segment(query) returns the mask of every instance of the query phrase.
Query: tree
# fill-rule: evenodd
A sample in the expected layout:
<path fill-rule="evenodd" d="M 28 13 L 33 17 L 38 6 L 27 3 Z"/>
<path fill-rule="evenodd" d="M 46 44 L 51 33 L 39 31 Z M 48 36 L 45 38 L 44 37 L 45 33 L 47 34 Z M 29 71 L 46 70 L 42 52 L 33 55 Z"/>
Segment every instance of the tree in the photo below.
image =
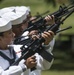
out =
<path fill-rule="evenodd" d="M 72 1 L 74 5 L 74 0 L 70 0 L 68 1 L 72 3 Z"/>
<path fill-rule="evenodd" d="M 0 0 L 0 4 L 2 1 L 4 0 Z"/>
<path fill-rule="evenodd" d="M 74 4 L 74 0 L 44 0 L 47 4 L 51 3 L 51 5 L 52 3 L 55 8 L 57 1 L 60 5 L 60 2 L 62 4 L 67 2 L 72 3 Z"/>
<path fill-rule="evenodd" d="M 52 6 L 56 6 L 56 0 L 44 0 L 48 5 L 50 3 L 54 5 Z"/>

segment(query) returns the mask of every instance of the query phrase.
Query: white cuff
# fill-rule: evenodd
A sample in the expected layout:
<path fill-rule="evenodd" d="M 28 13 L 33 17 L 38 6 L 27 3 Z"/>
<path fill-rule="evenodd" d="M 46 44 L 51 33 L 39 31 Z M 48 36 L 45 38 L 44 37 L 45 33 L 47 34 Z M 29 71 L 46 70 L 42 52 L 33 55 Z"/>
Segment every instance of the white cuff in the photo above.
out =
<path fill-rule="evenodd" d="M 24 64 L 25 60 L 23 60 L 25 59 L 21 60 L 19 64 L 21 67 L 23 72 L 27 70 L 27 66 Z"/>

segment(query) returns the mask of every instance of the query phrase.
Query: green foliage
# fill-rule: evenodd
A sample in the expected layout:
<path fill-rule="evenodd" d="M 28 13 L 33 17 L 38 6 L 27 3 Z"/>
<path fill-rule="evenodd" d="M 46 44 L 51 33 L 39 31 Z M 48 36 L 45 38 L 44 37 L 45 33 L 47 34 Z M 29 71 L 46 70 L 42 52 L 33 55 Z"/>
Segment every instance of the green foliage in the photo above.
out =
<path fill-rule="evenodd" d="M 74 75 L 74 70 L 70 71 L 44 71 L 43 70 L 42 75 Z"/>
<path fill-rule="evenodd" d="M 51 4 L 49 3 L 53 4 L 54 8 L 56 5 L 56 0 L 44 0 L 47 4 Z"/>
<path fill-rule="evenodd" d="M 74 0 L 70 0 L 68 1 L 72 3 L 73 2 L 74 4 Z"/>
<path fill-rule="evenodd" d="M 67 51 L 54 50 L 53 52 L 54 56 L 54 61 L 50 69 L 46 71 L 42 71 L 42 75 L 74 75 L 74 61 L 72 55 L 70 54 L 70 50 L 69 52 Z"/>

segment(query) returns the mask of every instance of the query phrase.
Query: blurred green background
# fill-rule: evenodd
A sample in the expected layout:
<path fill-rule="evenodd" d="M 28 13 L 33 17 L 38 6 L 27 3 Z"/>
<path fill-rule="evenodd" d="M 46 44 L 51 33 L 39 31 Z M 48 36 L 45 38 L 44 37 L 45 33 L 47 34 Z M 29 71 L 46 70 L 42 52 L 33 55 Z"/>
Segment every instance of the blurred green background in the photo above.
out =
<path fill-rule="evenodd" d="M 42 71 L 42 75 L 74 75 L 74 60 L 72 59 L 74 59 L 73 55 L 74 57 L 73 49 L 68 49 L 70 50 L 64 49 L 61 50 L 55 47 L 54 47 L 53 51 L 54 57 L 55 58 L 54 61 L 53 65 L 51 67 L 48 71 Z M 67 6 L 68 2 L 67 1 L 69 0 L 52 0 L 54 1 L 56 2 L 56 6 L 55 3 L 51 2 L 53 1 L 51 0 L 50 0 L 50 4 L 49 2 L 48 4 L 49 1 L 48 0 L 0 0 L 0 8 L 2 8 L 10 6 L 22 6 L 20 5 L 24 6 L 22 5 L 29 6 L 30 7 L 32 15 L 34 16 L 35 15 L 38 13 L 40 13 L 40 14 L 45 12 L 49 10 L 50 11 L 49 14 L 50 14 L 58 10 L 60 5 L 62 5 L 64 2 Z M 72 14 L 64 23 L 61 27 L 63 28 L 68 26 L 72 26 L 72 29 L 67 30 L 61 33 L 64 34 L 70 34 L 74 35 L 74 14 Z M 72 43 L 71 45 L 73 45 Z"/>

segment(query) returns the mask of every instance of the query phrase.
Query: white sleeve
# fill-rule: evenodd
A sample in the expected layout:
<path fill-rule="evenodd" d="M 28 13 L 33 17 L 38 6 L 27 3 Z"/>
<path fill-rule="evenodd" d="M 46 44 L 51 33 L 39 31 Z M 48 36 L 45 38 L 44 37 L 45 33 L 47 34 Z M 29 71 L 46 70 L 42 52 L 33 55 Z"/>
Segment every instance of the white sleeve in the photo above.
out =
<path fill-rule="evenodd" d="M 52 52 L 55 42 L 55 38 L 53 38 L 53 40 L 47 45 L 43 45 L 46 51 L 52 54 Z"/>
<path fill-rule="evenodd" d="M 0 67 L 0 75 L 22 75 L 20 74 L 24 72 L 22 71 L 24 71 L 28 68 L 23 64 L 19 64 L 18 66 L 14 65 L 16 66 L 10 66 L 9 69 L 5 70 L 2 69 L 2 67 Z"/>
<path fill-rule="evenodd" d="M 50 69 L 50 68 L 52 64 L 54 59 L 53 58 L 51 62 L 46 61 L 48 60 L 43 59 L 43 57 L 37 53 L 34 55 L 36 56 L 37 64 L 36 68 L 41 70 L 45 70 Z"/>

